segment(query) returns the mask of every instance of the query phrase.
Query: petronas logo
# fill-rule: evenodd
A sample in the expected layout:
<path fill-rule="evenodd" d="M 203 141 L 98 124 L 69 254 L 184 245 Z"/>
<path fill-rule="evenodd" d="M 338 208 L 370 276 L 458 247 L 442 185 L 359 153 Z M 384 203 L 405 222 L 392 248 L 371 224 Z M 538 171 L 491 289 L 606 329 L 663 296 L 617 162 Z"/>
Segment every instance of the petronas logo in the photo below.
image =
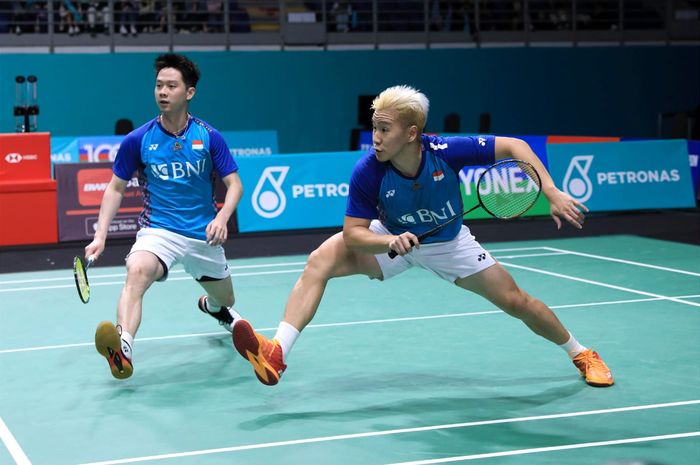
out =
<path fill-rule="evenodd" d="M 571 196 L 575 200 L 581 202 L 585 202 L 592 196 L 593 190 L 593 185 L 588 175 L 594 156 L 592 155 L 580 155 L 572 158 L 566 172 L 563 182 L 563 190 Z"/>
<path fill-rule="evenodd" d="M 289 170 L 289 166 L 271 166 L 265 168 L 253 192 L 251 201 L 254 211 L 263 218 L 274 218 L 282 214 L 286 206 L 286 197 L 281 187 Z"/>

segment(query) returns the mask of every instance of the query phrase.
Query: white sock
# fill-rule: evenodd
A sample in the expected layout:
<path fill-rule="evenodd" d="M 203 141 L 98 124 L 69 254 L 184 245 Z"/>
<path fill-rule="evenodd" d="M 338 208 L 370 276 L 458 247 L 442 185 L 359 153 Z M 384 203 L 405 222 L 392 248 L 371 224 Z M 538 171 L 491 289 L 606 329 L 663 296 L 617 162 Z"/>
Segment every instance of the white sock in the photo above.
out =
<path fill-rule="evenodd" d="M 580 353 L 588 349 L 579 343 L 573 336 L 569 331 L 570 338 L 566 343 L 559 345 L 564 351 L 566 351 L 570 358 L 574 359 L 573 358 Z"/>
<path fill-rule="evenodd" d="M 211 304 L 210 306 L 210 298 L 208 295 L 205 300 L 205 306 L 208 312 L 209 311 L 211 313 L 217 313 L 220 308 L 220 306 L 218 306 Z"/>
<path fill-rule="evenodd" d="M 131 361 L 132 359 L 132 348 L 134 339 L 132 335 L 126 331 L 122 331 L 121 338 L 121 348 L 124 355 Z"/>
<path fill-rule="evenodd" d="M 233 326 L 237 320 L 242 319 L 241 315 L 235 310 L 233 306 L 228 308 L 228 310 L 233 319 L 231 326 Z M 205 301 L 205 307 L 208 312 L 213 313 L 217 313 L 222 306 L 214 306 L 213 310 L 209 303 L 210 299 L 208 295 Z"/>
<path fill-rule="evenodd" d="M 283 358 L 286 359 L 300 333 L 295 327 L 285 321 L 281 321 L 279 325 L 276 333 L 274 337 L 280 344 L 283 354 Z"/>

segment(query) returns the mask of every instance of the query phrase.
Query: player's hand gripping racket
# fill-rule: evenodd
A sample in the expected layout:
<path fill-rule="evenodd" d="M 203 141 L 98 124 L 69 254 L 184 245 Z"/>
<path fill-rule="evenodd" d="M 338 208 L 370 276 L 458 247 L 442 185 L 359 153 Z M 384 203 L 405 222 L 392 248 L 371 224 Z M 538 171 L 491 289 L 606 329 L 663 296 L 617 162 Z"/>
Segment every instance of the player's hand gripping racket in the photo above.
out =
<path fill-rule="evenodd" d="M 534 167 L 526 161 L 514 159 L 504 159 L 492 165 L 479 176 L 476 186 L 476 190 L 479 203 L 460 215 L 456 215 L 445 222 L 417 236 L 419 242 L 434 234 L 447 225 L 463 217 L 481 206 L 488 214 L 500 219 L 509 219 L 517 217 L 523 214 L 532 207 L 537 200 L 541 192 L 541 179 Z M 391 259 L 399 255 L 392 250 L 388 254 Z"/>
<path fill-rule="evenodd" d="M 75 281 L 79 297 L 83 303 L 88 303 L 90 296 L 90 289 L 87 274 L 87 270 L 94 260 L 94 256 L 91 255 L 85 263 L 80 256 L 75 256 L 73 262 L 73 269 Z"/>

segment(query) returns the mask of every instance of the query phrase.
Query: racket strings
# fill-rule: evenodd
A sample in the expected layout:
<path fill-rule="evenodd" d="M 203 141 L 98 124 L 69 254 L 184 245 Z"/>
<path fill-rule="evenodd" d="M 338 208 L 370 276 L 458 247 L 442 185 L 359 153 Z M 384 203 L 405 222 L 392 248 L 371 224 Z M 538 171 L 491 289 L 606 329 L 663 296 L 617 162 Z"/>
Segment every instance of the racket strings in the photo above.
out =
<path fill-rule="evenodd" d="M 79 295 L 84 304 L 88 302 L 90 295 L 90 291 L 89 284 L 87 276 L 86 269 L 82 261 L 78 256 L 74 260 L 74 275 Z"/>
<path fill-rule="evenodd" d="M 540 195 L 541 187 L 541 182 L 538 174 L 530 164 L 516 160 L 509 160 L 498 163 L 485 172 L 479 180 L 477 189 L 480 202 L 489 213 L 497 218 L 506 219 L 517 217 L 526 212 L 535 202 Z"/>

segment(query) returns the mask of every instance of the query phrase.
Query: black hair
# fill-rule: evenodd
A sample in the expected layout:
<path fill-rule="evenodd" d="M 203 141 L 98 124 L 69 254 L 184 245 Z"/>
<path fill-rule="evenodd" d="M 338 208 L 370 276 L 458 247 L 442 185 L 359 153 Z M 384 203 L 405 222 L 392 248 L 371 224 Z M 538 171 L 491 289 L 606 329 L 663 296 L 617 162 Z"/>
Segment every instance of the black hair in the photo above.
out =
<path fill-rule="evenodd" d="M 177 70 L 182 74 L 183 80 L 187 88 L 192 87 L 196 87 L 200 77 L 200 72 L 196 64 L 183 55 L 171 53 L 167 53 L 161 55 L 156 58 L 154 65 L 157 75 L 163 68 L 173 68 Z"/>

